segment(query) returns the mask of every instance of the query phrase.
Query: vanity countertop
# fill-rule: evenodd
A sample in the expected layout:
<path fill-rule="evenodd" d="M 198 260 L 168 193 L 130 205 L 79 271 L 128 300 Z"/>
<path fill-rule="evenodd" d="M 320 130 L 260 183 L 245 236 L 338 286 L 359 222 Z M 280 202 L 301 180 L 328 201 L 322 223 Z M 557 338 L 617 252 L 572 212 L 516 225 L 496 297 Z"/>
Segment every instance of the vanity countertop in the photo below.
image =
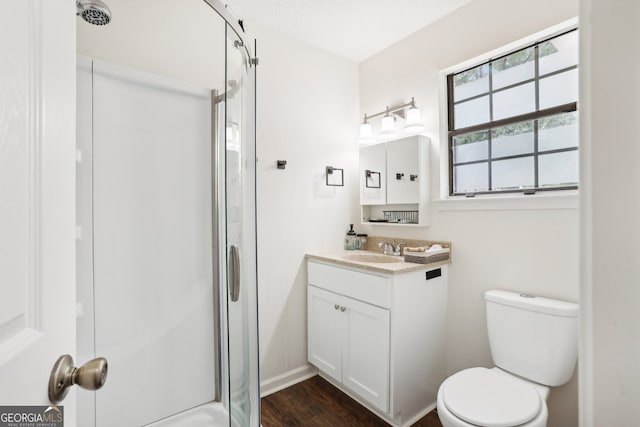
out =
<path fill-rule="evenodd" d="M 378 273 L 389 274 L 399 274 L 423 270 L 427 270 L 451 263 L 451 257 L 446 260 L 424 264 L 405 262 L 404 257 L 400 256 L 383 255 L 380 252 L 359 250 L 337 250 L 329 252 L 314 252 L 305 254 L 307 259 L 327 263 Z M 368 258 L 371 261 L 376 260 L 380 260 L 384 262 L 367 262 Z"/>

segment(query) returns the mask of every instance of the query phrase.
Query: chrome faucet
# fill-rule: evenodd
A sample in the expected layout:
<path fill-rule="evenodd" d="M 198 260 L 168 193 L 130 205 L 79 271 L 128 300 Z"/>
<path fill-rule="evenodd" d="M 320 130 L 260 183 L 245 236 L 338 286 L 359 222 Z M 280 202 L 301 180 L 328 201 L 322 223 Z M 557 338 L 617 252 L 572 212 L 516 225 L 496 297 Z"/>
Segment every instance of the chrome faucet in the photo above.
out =
<path fill-rule="evenodd" d="M 385 255 L 393 255 L 394 253 L 394 249 L 392 244 L 385 241 L 382 241 L 378 243 L 378 248 L 382 248 Z"/>
<path fill-rule="evenodd" d="M 402 254 L 402 247 L 407 245 L 405 244 L 407 243 L 398 243 L 396 246 L 395 251 L 394 249 L 393 255 L 397 256 L 401 256 Z"/>

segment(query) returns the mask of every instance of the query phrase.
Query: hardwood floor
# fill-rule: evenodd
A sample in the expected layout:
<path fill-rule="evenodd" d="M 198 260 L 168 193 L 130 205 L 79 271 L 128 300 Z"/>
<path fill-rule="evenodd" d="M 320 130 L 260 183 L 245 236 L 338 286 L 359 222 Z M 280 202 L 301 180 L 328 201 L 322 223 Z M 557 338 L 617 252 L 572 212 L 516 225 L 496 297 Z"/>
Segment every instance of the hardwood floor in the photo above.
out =
<path fill-rule="evenodd" d="M 388 424 L 319 376 L 315 376 L 298 384 L 263 398 L 261 402 L 262 419 L 261 417 L 262 427 L 291 427 L 295 426 L 314 427 L 370 426 L 375 427 L 390 426 Z M 442 427 L 435 409 L 411 427 Z"/>

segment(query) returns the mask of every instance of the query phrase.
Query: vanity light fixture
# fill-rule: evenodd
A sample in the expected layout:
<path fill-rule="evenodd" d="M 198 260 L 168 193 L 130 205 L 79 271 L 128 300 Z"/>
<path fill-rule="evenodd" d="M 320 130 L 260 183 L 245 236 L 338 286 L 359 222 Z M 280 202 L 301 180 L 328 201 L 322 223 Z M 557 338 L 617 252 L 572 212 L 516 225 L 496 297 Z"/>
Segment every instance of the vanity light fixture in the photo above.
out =
<path fill-rule="evenodd" d="M 419 109 L 415 105 L 412 97 L 412 103 L 411 107 L 407 110 L 404 131 L 408 133 L 414 133 L 423 132 L 426 128 L 421 120 L 421 114 Z"/>
<path fill-rule="evenodd" d="M 395 122 L 396 116 L 405 119 L 405 125 L 403 131 L 407 133 L 419 133 L 426 129 L 421 120 L 420 110 L 416 107 L 414 98 L 412 97 L 410 102 L 400 105 L 392 107 L 386 107 L 384 111 L 370 115 L 364 114 L 364 120 L 360 127 L 360 133 L 359 142 L 364 144 L 368 143 L 375 142 L 372 126 L 369 120 L 376 117 L 383 116 L 381 124 L 380 133 L 377 135 L 382 138 L 386 138 L 394 136 L 396 131 L 395 126 Z"/>
<path fill-rule="evenodd" d="M 395 135 L 395 116 L 391 116 L 388 105 L 387 105 L 385 114 L 382 119 L 381 123 L 381 127 L 380 131 L 379 136 L 384 137 L 389 137 Z"/>
<path fill-rule="evenodd" d="M 368 117 L 365 113 L 363 122 L 360 127 L 360 133 L 359 140 L 363 143 L 367 143 L 376 141 L 373 135 L 373 130 L 372 125 L 368 121 Z"/>

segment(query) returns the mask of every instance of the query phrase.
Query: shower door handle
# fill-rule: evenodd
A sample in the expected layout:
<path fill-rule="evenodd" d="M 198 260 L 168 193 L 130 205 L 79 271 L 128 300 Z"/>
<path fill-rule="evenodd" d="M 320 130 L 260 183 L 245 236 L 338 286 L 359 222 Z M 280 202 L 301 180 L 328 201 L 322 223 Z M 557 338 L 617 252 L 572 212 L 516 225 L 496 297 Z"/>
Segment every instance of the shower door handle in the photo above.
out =
<path fill-rule="evenodd" d="M 230 297 L 232 302 L 236 302 L 239 300 L 240 292 L 240 258 L 239 249 L 237 245 L 231 245 L 229 255 L 229 269 L 228 267 L 229 274 L 228 274 L 230 290 Z"/>

